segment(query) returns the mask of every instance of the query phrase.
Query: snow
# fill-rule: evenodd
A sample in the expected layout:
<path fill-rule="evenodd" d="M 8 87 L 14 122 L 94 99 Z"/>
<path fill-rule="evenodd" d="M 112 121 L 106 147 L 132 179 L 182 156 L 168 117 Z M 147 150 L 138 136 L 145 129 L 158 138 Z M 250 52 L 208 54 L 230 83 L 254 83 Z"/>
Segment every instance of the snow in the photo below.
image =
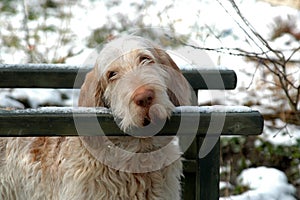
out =
<path fill-rule="evenodd" d="M 262 167 L 256 168 L 251 168 L 243 170 L 241 174 L 237 178 L 238 183 L 244 186 L 249 186 L 250 190 L 242 194 L 228 197 L 223 197 L 219 200 L 276 200 L 280 199 L 285 200 L 296 200 L 296 198 L 294 197 L 296 190 L 292 185 L 288 183 L 286 175 L 282 172 L 276 169 L 272 168 Z"/>
<path fill-rule="evenodd" d="M 211 106 L 198 106 L 200 107 L 192 106 L 183 106 L 177 107 L 175 108 L 175 112 L 194 112 L 209 113 L 213 113 L 220 112 L 224 113 L 225 112 L 229 113 L 244 112 L 249 112 L 253 111 L 250 107 L 242 106 L 230 106 L 218 105 L 215 105 Z"/>
<path fill-rule="evenodd" d="M 219 186 L 220 190 L 225 189 L 232 189 L 235 187 L 233 185 L 228 182 L 220 181 Z"/>
<path fill-rule="evenodd" d="M 78 66 L 80 67 L 80 65 L 75 66 L 76 65 L 60 64 L 34 64 L 31 63 L 27 64 L 15 64 L 17 65 L 11 64 L 0 64 L 0 69 L 3 70 L 9 70 L 13 67 L 14 69 L 21 70 L 29 70 L 27 69 L 34 70 L 38 70 L 36 71 L 45 70 L 50 70 L 48 69 L 55 70 L 55 69 L 62 70 L 78 70 Z"/>
<path fill-rule="evenodd" d="M 26 99 L 29 101 L 28 102 L 32 108 L 36 108 L 40 105 L 45 105 L 49 104 L 56 105 L 61 105 L 63 101 L 61 94 L 59 91 L 60 90 L 50 89 L 47 90 L 43 89 L 14 89 L 10 95 L 14 98 L 17 99 Z"/>
<path fill-rule="evenodd" d="M 41 114 L 53 114 L 57 115 L 64 114 L 74 114 L 75 117 L 78 114 L 95 114 L 93 113 L 102 114 L 111 114 L 111 110 L 107 108 L 103 107 L 62 107 L 50 106 L 48 107 L 43 107 L 32 109 L 23 109 L 9 110 L 10 113 L 21 114 L 21 115 L 26 114 L 34 114 L 32 115 Z"/>
<path fill-rule="evenodd" d="M 22 103 L 28 103 L 31 108 L 37 108 L 41 106 L 77 106 L 77 101 L 79 94 L 80 90 L 78 89 L 21 89 L 0 89 L 0 107 L 6 107 L 25 108 L 25 105 Z"/>
<path fill-rule="evenodd" d="M 107 108 L 103 107 L 43 107 L 41 108 L 35 109 L 33 110 L 37 113 L 71 113 L 76 114 L 81 113 L 83 114 L 88 113 L 111 114 L 111 110 Z"/>
<path fill-rule="evenodd" d="M 24 105 L 18 101 L 14 99 L 10 98 L 6 92 L 1 92 L 0 95 L 0 107 L 19 108 L 24 108 Z"/>
<path fill-rule="evenodd" d="M 111 110 L 107 108 L 103 107 L 92 108 L 88 107 L 83 108 L 81 107 L 76 107 L 78 108 L 73 108 L 72 111 L 74 114 L 79 113 L 86 113 L 84 112 L 88 113 L 92 112 L 102 114 L 111 114 Z"/>
<path fill-rule="evenodd" d="M 281 145 L 287 146 L 296 145 L 298 140 L 300 139 L 300 126 L 289 124 L 287 124 L 279 119 L 275 119 L 275 125 L 279 127 L 274 127 L 274 125 L 268 121 L 265 121 L 264 134 L 260 135 L 259 137 L 263 139 L 265 141 L 267 141 L 271 143 L 276 146 Z"/>
<path fill-rule="evenodd" d="M 66 113 L 70 112 L 77 113 L 87 113 L 91 112 L 110 113 L 111 115 L 111 110 L 107 108 L 103 107 L 64 107 L 50 106 L 47 106 L 38 108 L 30 109 L 21 109 L 16 111 L 19 113 L 26 112 L 30 112 L 34 111 L 36 113 Z M 227 112 L 231 113 L 238 112 L 251 112 L 252 110 L 251 108 L 243 106 L 236 106 L 238 107 L 230 106 L 203 106 L 199 107 L 193 106 L 180 106 L 175 108 L 174 113 L 206 113 Z"/>

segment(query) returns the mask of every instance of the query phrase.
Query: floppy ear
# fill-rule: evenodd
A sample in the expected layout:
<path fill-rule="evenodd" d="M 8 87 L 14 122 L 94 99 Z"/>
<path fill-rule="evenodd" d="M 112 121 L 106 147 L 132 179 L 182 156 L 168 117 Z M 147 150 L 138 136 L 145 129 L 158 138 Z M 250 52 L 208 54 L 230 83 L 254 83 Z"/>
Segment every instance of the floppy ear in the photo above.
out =
<path fill-rule="evenodd" d="M 175 70 L 180 72 L 180 69 L 179 68 L 170 56 L 163 50 L 159 48 L 154 48 L 155 51 L 158 55 L 158 59 L 161 64 L 172 67 Z"/>
<path fill-rule="evenodd" d="M 169 80 L 167 82 L 167 87 L 168 87 L 167 91 L 169 98 L 173 104 L 173 105 L 178 106 L 197 105 L 194 98 L 192 98 L 192 89 L 190 85 L 183 75 L 181 71 L 174 61 L 173 60 L 164 50 L 157 48 L 155 48 L 156 53 L 158 54 L 158 58 L 159 62 L 163 65 L 164 69 L 168 72 L 169 76 Z"/>
<path fill-rule="evenodd" d="M 104 90 L 105 87 L 103 83 L 104 82 L 99 81 L 98 83 L 94 94 L 95 104 L 96 107 L 108 107 L 105 102 L 103 96 L 104 92 L 105 88 Z"/>
<path fill-rule="evenodd" d="M 168 88 L 167 91 L 168 96 L 173 105 L 176 106 L 176 107 L 181 105 L 179 101 L 179 100 L 174 92 L 174 91 L 171 90 L 173 89 Z"/>
<path fill-rule="evenodd" d="M 178 106 L 185 106 L 194 105 L 194 103 L 192 100 L 192 90 L 190 85 L 183 75 L 182 75 L 181 71 L 177 71 L 172 68 L 166 65 L 165 69 L 167 72 L 169 76 L 167 80 L 167 93 L 173 105 Z"/>
<path fill-rule="evenodd" d="M 98 80 L 97 74 L 95 68 L 93 68 L 93 70 L 89 72 L 86 76 L 85 80 L 81 88 L 78 105 L 80 106 L 89 107 L 93 107 L 104 106 L 103 98 L 102 98 L 104 90 L 103 85 L 102 86 L 101 81 Z"/>

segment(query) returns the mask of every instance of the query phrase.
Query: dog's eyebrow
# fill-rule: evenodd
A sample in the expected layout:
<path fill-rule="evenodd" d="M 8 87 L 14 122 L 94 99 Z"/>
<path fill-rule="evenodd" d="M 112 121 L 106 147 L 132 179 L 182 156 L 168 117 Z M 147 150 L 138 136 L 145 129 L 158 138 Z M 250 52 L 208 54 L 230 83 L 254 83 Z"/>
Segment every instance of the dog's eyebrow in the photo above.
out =
<path fill-rule="evenodd" d="M 137 56 L 137 57 L 140 61 L 141 58 L 147 58 L 152 60 L 156 60 L 155 59 L 152 53 L 150 52 L 152 51 L 146 50 L 148 51 L 139 52 Z"/>

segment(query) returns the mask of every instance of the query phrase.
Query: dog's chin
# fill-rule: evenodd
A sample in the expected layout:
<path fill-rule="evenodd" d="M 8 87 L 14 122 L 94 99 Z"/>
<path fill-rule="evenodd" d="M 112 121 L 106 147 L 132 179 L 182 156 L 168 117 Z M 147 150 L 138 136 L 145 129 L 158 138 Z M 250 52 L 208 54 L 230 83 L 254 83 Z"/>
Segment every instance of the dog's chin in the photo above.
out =
<path fill-rule="evenodd" d="M 170 117 L 174 108 L 174 106 L 165 107 L 159 104 L 155 104 L 150 107 L 150 108 L 148 112 L 143 111 L 142 109 L 140 112 L 130 116 L 131 117 L 118 117 L 119 120 L 116 120 L 119 125 L 120 129 L 124 132 L 131 135 L 136 136 L 140 135 L 143 137 L 148 136 L 146 137 L 152 136 L 156 134 L 164 127 L 165 123 Z M 131 119 L 132 120 L 127 120 L 127 119 Z"/>

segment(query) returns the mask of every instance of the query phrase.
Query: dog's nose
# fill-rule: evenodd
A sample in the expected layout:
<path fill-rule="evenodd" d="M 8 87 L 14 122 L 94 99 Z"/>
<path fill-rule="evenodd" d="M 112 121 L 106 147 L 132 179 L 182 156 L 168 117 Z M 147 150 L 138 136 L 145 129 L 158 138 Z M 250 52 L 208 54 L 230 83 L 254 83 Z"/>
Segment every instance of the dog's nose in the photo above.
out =
<path fill-rule="evenodd" d="M 136 90 L 133 96 L 133 100 L 135 104 L 141 107 L 148 107 L 152 104 L 154 97 L 154 91 L 150 89 L 148 89 L 141 87 Z"/>

